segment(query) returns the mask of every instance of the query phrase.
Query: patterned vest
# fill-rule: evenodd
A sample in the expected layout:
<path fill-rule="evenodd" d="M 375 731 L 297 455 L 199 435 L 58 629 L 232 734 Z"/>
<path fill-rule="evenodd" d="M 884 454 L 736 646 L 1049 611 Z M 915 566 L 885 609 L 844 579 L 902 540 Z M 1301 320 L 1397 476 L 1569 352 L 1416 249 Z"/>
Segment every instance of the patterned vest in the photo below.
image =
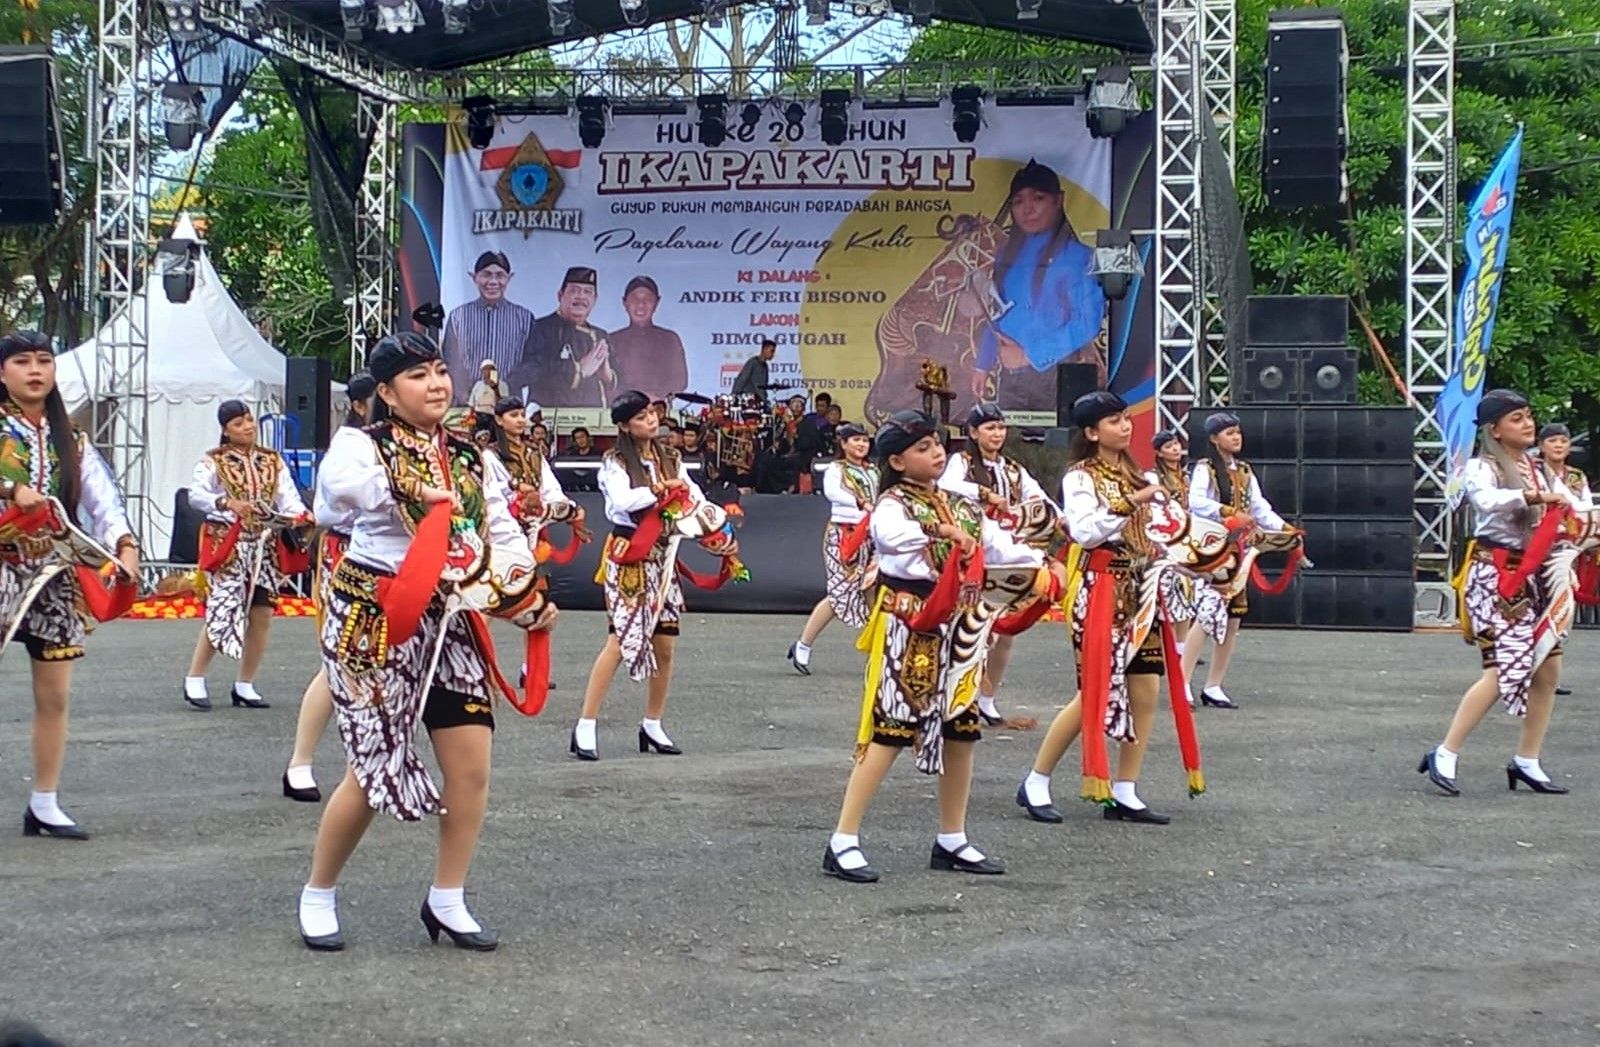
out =
<path fill-rule="evenodd" d="M 507 434 L 505 464 L 515 485 L 539 489 L 542 478 L 542 466 L 543 458 L 537 445 L 531 440 Z"/>
<path fill-rule="evenodd" d="M 878 475 L 877 471 L 864 466 L 860 467 L 842 459 L 839 463 L 841 472 L 841 481 L 844 487 L 856 497 L 861 505 L 870 506 L 876 501 L 877 495 Z"/>
<path fill-rule="evenodd" d="M 1112 513 L 1129 517 L 1129 523 L 1124 527 L 1120 544 L 1139 557 L 1149 557 L 1151 550 L 1146 531 L 1148 512 L 1146 507 L 1132 502 L 1131 497 L 1143 486 L 1134 484 L 1120 468 L 1103 460 L 1098 455 L 1071 466 L 1075 470 L 1085 472 L 1090 476 L 1098 498 Z"/>
<path fill-rule="evenodd" d="M 972 451 L 964 451 L 963 454 L 967 463 L 966 479 L 984 489 L 998 491 L 980 455 Z M 1022 470 L 1019 464 L 1002 456 L 999 461 L 999 471 L 1004 475 L 1008 497 L 1008 502 L 1014 505 L 1018 502 L 1022 484 Z"/>
<path fill-rule="evenodd" d="M 1188 483 L 1182 470 L 1170 468 L 1160 461 L 1156 461 L 1155 472 L 1158 483 L 1169 498 L 1186 509 L 1188 505 Z"/>
<path fill-rule="evenodd" d="M 285 464 L 278 452 L 258 447 L 242 448 L 231 445 L 223 445 L 208 452 L 226 496 L 230 499 L 270 508 L 275 503 L 281 471 Z"/>
<path fill-rule="evenodd" d="M 59 497 L 61 493 L 61 480 L 56 449 L 50 438 L 49 422 L 43 419 L 36 425 L 27 419 L 13 401 L 6 399 L 0 406 L 0 479 L 30 487 L 45 495 Z"/>
<path fill-rule="evenodd" d="M 402 522 L 412 533 L 431 507 L 423 503 L 420 496 L 423 486 L 456 491 L 462 506 L 452 514 L 452 532 L 474 531 L 487 543 L 488 527 L 484 494 L 484 474 L 482 457 L 473 442 L 444 426 L 433 436 L 425 435 L 396 417 L 366 429 L 387 472 Z"/>
<path fill-rule="evenodd" d="M 939 489 L 927 489 L 904 483 L 891 488 L 881 496 L 899 502 L 909 517 L 915 521 L 927 532 L 931 533 L 941 524 L 955 524 L 975 539 L 981 539 L 983 517 L 978 505 L 966 499 L 949 497 Z M 932 566 L 937 570 L 942 569 L 954 546 L 950 540 L 936 539 L 929 544 L 927 552 Z"/>

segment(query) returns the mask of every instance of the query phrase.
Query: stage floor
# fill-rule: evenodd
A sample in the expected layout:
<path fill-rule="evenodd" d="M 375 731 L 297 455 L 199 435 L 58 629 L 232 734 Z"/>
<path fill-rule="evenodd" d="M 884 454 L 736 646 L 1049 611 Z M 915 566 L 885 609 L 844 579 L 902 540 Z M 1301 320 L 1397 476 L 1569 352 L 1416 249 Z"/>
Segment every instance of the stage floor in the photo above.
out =
<path fill-rule="evenodd" d="M 261 680 L 272 710 L 189 712 L 177 697 L 197 622 L 113 623 L 95 635 L 78 673 L 63 801 L 96 835 L 85 845 L 20 836 L 29 769 L 26 662 L 17 648 L 0 668 L 0 809 L 7 820 L 0 836 L 0 1018 L 29 1018 L 69 1044 L 752 1044 L 1415 1045 L 1595 1043 L 1600 1023 L 1600 903 L 1595 798 L 1600 795 L 1600 633 L 1580 633 L 1568 646 L 1570 697 L 1558 708 L 1545 760 L 1574 791 L 1566 798 L 1507 792 L 1502 768 L 1518 737 L 1513 720 L 1493 711 L 1461 760 L 1462 798 L 1438 797 L 1414 769 L 1476 672 L 1476 656 L 1454 636 L 1247 632 L 1229 683 L 1242 711 L 1198 713 L 1210 794 L 1186 800 L 1169 720 L 1155 734 L 1142 794 L 1175 819 L 1167 829 L 1106 823 L 1076 795 L 1075 764 L 1057 776 L 1065 826 L 1029 823 L 1012 801 L 1040 733 L 991 734 L 981 746 L 968 830 L 1010 873 L 980 880 L 926 869 L 937 818 L 933 784 L 902 758 L 870 814 L 864 835 L 883 882 L 862 888 L 822 877 L 818 865 L 850 763 L 861 662 L 842 628 L 824 635 L 810 679 L 793 674 L 782 658 L 799 618 L 689 616 L 667 725 L 688 757 L 642 757 L 634 750 L 643 688 L 620 681 L 602 718 L 600 764 L 578 764 L 566 755 L 567 736 L 604 619 L 568 614 L 557 637 L 557 691 L 537 721 L 502 712 L 490 811 L 468 898 L 504 944 L 489 956 L 429 945 L 416 914 L 432 875 L 435 827 L 376 822 L 341 885 L 347 952 L 313 956 L 297 940 L 294 915 L 320 809 L 279 796 L 300 690 L 314 669 L 310 620 L 279 620 Z M 1002 705 L 1046 720 L 1071 689 L 1071 656 L 1058 625 L 1021 638 Z M 332 786 L 339 752 L 331 735 L 319 751 L 319 778 Z M 218 661 L 211 693 L 225 696 L 231 668 Z"/>

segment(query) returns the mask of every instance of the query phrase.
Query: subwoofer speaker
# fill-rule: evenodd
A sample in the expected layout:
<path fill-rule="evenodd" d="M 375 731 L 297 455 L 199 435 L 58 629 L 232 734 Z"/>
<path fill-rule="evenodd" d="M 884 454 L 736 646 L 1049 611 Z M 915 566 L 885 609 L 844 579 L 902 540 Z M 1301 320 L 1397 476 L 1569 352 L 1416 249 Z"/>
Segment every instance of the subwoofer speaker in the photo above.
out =
<path fill-rule="evenodd" d="M 61 210 L 64 179 L 61 144 L 56 120 L 53 69 L 49 52 L 41 47 L 0 47 L 0 226 L 50 224 L 56 223 Z"/>
<path fill-rule="evenodd" d="M 1413 513 L 1414 491 L 1413 469 L 1410 463 L 1377 464 L 1325 463 L 1306 461 L 1300 467 L 1300 503 L 1297 512 L 1310 516 L 1381 517 L 1410 519 Z"/>
<path fill-rule="evenodd" d="M 1253 347 L 1278 346 L 1325 346 L 1346 344 L 1349 332 L 1349 305 L 1347 296 L 1325 295 L 1258 295 L 1247 297 L 1243 344 Z"/>
<path fill-rule="evenodd" d="M 328 360 L 318 357 L 288 357 L 286 363 L 286 405 L 284 414 L 296 420 L 292 430 L 292 449 L 327 450 L 331 436 L 331 366 Z"/>
<path fill-rule="evenodd" d="M 1301 414 L 1300 424 L 1301 442 L 1300 456 L 1309 461 L 1360 461 L 1376 463 L 1411 463 L 1413 454 L 1416 413 L 1409 407 L 1308 407 Z"/>
<path fill-rule="evenodd" d="M 1302 350 L 1299 361 L 1299 402 L 1306 404 L 1355 404 L 1358 399 L 1357 366 L 1358 356 L 1356 350 L 1340 346 L 1330 346 Z"/>

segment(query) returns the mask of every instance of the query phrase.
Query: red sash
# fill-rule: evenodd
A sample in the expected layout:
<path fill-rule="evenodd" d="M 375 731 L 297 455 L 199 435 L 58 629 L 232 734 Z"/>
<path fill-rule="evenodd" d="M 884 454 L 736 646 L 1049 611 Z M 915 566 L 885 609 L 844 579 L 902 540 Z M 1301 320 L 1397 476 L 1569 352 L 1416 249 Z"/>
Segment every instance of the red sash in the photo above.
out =
<path fill-rule="evenodd" d="M 207 523 L 202 525 L 199 538 L 198 565 L 201 570 L 207 572 L 214 572 L 226 562 L 232 554 L 242 530 L 243 523 L 242 519 L 236 519 L 219 540 L 214 537 L 214 525 Z"/>
<path fill-rule="evenodd" d="M 297 575 L 310 569 L 312 565 L 312 551 L 309 546 L 296 549 L 287 539 L 286 534 L 280 533 L 275 540 L 275 552 L 279 569 L 286 575 Z"/>
<path fill-rule="evenodd" d="M 841 537 L 840 546 L 840 559 L 847 563 L 855 557 L 870 535 L 870 513 L 855 524 L 847 528 Z"/>

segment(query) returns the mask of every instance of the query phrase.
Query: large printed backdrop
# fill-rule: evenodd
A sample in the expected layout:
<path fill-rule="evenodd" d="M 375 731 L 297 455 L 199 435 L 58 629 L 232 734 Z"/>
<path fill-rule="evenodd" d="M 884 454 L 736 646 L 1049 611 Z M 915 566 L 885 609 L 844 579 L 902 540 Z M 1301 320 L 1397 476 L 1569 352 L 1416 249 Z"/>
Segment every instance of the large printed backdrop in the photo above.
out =
<path fill-rule="evenodd" d="M 808 392 L 830 391 L 848 418 L 872 420 L 921 400 L 914 387 L 923 356 L 948 366 L 959 416 L 980 392 L 1040 423 L 1053 416 L 1056 362 L 1088 362 L 1133 400 L 1148 397 L 1153 359 L 1149 333 L 1106 307 L 1086 269 L 1093 232 L 1112 223 L 1113 144 L 1088 137 L 1078 107 L 987 108 L 985 126 L 972 146 L 954 140 L 948 108 L 862 109 L 851 110 L 849 142 L 838 148 L 820 143 L 816 108 L 795 128 L 770 106 L 754 127 L 741 127 L 730 106 L 730 137 L 715 150 L 698 144 L 693 110 L 683 115 L 615 114 L 600 149 L 582 148 L 575 116 L 502 117 L 489 149 L 471 149 L 457 125 L 408 127 L 405 170 L 404 310 L 434 299 L 452 312 L 478 299 L 472 264 L 484 251 L 503 251 L 514 271 L 505 298 L 529 311 L 546 335 L 531 339 L 529 351 L 593 363 L 591 342 L 616 341 L 607 366 L 568 384 L 542 381 L 549 369 L 505 367 L 564 429 L 578 423 L 606 429 L 602 399 L 618 386 L 643 385 L 673 371 L 677 343 L 683 346 L 687 390 L 711 396 L 725 391 L 765 335 L 780 344 L 770 377 Z M 1020 231 L 1007 201 L 1012 177 L 1033 159 L 1057 174 L 1067 225 L 1042 238 Z M 592 310 L 559 305 L 564 277 L 575 266 L 595 269 L 597 287 Z M 630 316 L 623 294 L 636 277 L 648 277 L 661 294 L 652 317 Z M 1132 184 L 1143 166 L 1144 148 L 1118 145 L 1119 182 Z M 484 352 L 457 339 L 457 373 L 473 373 Z M 1127 223 L 1134 194 L 1122 189 L 1117 220 Z"/>

